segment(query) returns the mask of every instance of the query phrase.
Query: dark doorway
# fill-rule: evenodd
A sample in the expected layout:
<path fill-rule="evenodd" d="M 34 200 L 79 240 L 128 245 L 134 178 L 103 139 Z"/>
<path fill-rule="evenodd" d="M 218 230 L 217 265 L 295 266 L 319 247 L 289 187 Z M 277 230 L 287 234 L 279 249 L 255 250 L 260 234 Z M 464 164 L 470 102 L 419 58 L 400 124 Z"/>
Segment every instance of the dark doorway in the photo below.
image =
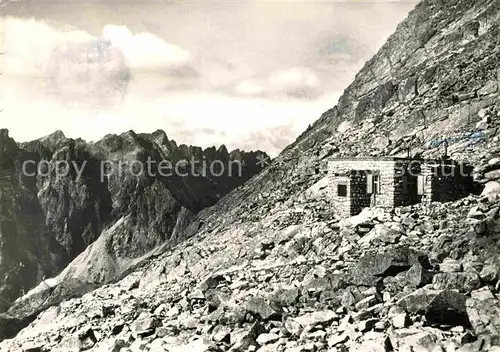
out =
<path fill-rule="evenodd" d="M 374 185 L 371 182 L 369 187 L 367 182 L 370 175 L 372 175 L 372 171 L 366 170 L 353 170 L 350 177 L 351 191 L 350 195 L 351 199 L 351 215 L 356 215 L 360 213 L 364 207 L 370 207 L 370 202 L 372 194 L 368 193 L 369 189 Z"/>

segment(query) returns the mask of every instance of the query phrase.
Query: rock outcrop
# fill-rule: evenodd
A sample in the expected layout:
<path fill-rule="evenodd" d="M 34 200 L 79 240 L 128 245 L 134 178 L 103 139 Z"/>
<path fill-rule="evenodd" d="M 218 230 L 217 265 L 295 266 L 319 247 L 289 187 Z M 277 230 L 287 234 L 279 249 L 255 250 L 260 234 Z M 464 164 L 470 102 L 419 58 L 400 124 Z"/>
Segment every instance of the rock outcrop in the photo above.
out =
<path fill-rule="evenodd" d="M 0 311 L 4 311 L 19 294 L 27 291 L 45 275 L 49 277 L 55 274 L 68 262 L 68 258 L 61 244 L 57 243 L 55 234 L 45 223 L 45 213 L 37 197 L 37 188 L 33 179 L 22 175 L 21 166 L 23 160 L 28 160 L 35 155 L 19 148 L 13 139 L 9 138 L 8 131 L 3 129 L 0 133 L 0 278 Z"/>
<path fill-rule="evenodd" d="M 211 206 L 200 211 L 182 232 L 185 241 L 168 250 L 159 250 L 132 268 L 122 279 L 45 310 L 17 336 L 0 344 L 4 350 L 97 351 L 394 351 L 499 351 L 500 237 L 498 175 L 500 113 L 498 75 L 500 9 L 496 0 L 455 0 L 447 2 L 426 0 L 418 5 L 374 57 L 362 69 L 340 99 L 338 105 L 327 112 L 279 155 L 268 168 Z M 482 195 L 473 195 L 454 202 L 413 205 L 392 210 L 369 209 L 350 219 L 339 219 L 329 200 L 329 189 L 324 164 L 330 156 L 379 156 L 417 154 L 426 157 L 442 156 L 446 140 L 448 155 L 457 160 L 466 160 L 475 166 L 476 180 L 485 185 Z M 13 317 L 26 301 L 22 300 L 10 311 Z"/>

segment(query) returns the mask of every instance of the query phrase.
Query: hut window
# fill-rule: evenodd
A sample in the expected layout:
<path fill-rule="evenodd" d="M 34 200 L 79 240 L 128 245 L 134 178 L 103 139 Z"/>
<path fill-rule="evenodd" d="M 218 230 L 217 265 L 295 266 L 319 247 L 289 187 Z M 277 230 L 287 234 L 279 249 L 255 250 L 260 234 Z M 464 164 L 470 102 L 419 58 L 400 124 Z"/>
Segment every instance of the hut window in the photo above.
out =
<path fill-rule="evenodd" d="M 347 185 L 343 184 L 339 184 L 337 187 L 337 193 L 339 197 L 346 197 L 347 195 Z"/>
<path fill-rule="evenodd" d="M 417 195 L 424 195 L 424 184 L 425 180 L 423 175 L 418 175 L 417 178 Z"/>
<path fill-rule="evenodd" d="M 377 173 L 373 174 L 369 173 L 368 175 L 367 173 L 367 194 L 380 194 L 380 175 Z"/>

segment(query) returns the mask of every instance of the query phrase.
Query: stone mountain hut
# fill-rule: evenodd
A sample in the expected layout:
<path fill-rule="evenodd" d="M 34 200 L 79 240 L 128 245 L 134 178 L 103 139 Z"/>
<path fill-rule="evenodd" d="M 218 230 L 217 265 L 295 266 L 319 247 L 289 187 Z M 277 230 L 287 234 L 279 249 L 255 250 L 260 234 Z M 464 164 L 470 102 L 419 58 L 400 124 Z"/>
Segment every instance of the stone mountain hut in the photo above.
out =
<path fill-rule="evenodd" d="M 334 205 L 337 212 L 340 216 L 347 217 L 359 214 L 366 207 L 375 207 L 390 208 L 409 205 L 421 202 L 437 201 L 441 202 L 452 201 L 469 195 L 473 189 L 472 168 L 469 164 L 459 163 L 447 158 L 439 159 L 422 159 L 387 157 L 381 157 L 373 158 L 368 157 L 364 158 L 333 158 L 328 160 L 328 173 Z"/>

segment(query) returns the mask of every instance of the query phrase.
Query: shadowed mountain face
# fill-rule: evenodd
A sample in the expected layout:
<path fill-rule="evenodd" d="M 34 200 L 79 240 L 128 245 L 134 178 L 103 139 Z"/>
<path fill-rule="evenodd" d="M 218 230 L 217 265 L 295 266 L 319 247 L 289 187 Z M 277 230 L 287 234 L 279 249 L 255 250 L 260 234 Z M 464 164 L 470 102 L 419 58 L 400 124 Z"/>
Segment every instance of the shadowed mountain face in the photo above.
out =
<path fill-rule="evenodd" d="M 42 279 L 44 275 L 53 275 L 69 260 L 65 252 L 63 246 L 56 241 L 56 236 L 45 223 L 45 215 L 42 207 L 37 197 L 37 190 L 35 180 L 21 176 L 21 167 L 22 161 L 37 156 L 24 150 L 19 149 L 16 144 L 8 135 L 7 130 L 0 130 L 0 278 L 0 310 L 5 310 L 11 301 Z"/>
<path fill-rule="evenodd" d="M 95 143 L 68 139 L 59 131 L 41 139 L 19 145 L 8 136 L 8 131 L 2 129 L 0 137 L 0 263 L 1 284 L 0 289 L 1 307 L 4 311 L 12 301 L 45 278 L 54 276 L 105 232 L 107 237 L 101 253 L 89 255 L 86 260 L 100 260 L 101 264 L 89 269 L 85 281 L 102 283 L 112 279 L 136 259 L 162 244 L 178 242 L 180 232 L 198 211 L 215 203 L 221 197 L 263 169 L 257 163 L 257 155 L 267 156 L 260 152 L 227 151 L 225 147 L 202 149 L 197 147 L 181 145 L 169 140 L 163 131 L 138 135 L 131 131 L 120 135 L 109 135 Z M 117 226 L 118 221 L 127 226 Z M 218 166 L 210 170 L 213 163 Z"/>

